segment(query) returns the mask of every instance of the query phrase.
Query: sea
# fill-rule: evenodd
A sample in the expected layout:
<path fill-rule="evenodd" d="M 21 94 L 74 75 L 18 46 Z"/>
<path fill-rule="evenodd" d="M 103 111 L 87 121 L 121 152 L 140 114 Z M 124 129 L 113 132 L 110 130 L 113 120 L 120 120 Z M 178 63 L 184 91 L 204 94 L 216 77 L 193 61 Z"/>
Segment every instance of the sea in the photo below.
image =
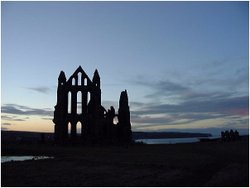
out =
<path fill-rule="evenodd" d="M 1 156 L 1 163 L 16 161 L 20 161 L 31 160 L 38 160 L 49 159 L 53 159 L 53 157 L 43 156 Z"/>
<path fill-rule="evenodd" d="M 187 143 L 193 143 L 201 141 L 199 140 L 203 138 L 211 139 L 220 138 L 220 136 L 218 135 L 214 136 L 208 137 L 202 137 L 186 138 L 169 138 L 153 139 L 138 139 L 134 141 L 137 142 L 142 142 L 146 144 L 170 144 Z"/>

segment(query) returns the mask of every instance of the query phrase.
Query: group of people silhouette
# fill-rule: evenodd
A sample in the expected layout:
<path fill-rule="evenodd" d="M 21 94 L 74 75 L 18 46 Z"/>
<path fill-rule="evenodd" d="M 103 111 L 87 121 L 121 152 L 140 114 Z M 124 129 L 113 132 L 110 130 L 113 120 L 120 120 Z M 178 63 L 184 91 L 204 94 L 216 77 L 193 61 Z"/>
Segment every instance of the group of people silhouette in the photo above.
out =
<path fill-rule="evenodd" d="M 237 130 L 233 131 L 232 128 L 229 132 L 227 129 L 224 133 L 224 131 L 221 132 L 221 140 L 224 141 L 228 141 L 226 142 L 231 141 L 239 140 L 240 139 L 239 132 Z"/>

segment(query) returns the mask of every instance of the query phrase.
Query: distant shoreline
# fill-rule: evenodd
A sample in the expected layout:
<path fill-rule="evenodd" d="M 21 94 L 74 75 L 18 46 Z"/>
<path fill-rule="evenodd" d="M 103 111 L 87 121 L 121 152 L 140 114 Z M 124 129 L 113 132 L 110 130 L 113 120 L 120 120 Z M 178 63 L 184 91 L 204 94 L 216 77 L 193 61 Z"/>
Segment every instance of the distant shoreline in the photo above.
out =
<path fill-rule="evenodd" d="M 211 137 L 212 135 L 213 134 L 205 133 L 195 133 L 177 132 L 133 132 L 133 138 L 136 139 L 154 139 L 171 138 L 187 138 L 204 137 Z"/>
<path fill-rule="evenodd" d="M 210 137 L 213 135 L 206 133 L 195 133 L 177 132 L 132 132 L 132 136 L 134 140 L 143 139 L 154 139 L 173 138 L 187 138 L 206 137 Z M 1 133 L 1 137 L 2 141 L 13 141 L 24 140 L 28 141 L 37 140 L 41 139 L 41 135 L 43 135 L 47 141 L 53 141 L 54 137 L 54 133 L 40 132 L 19 131 L 14 131 L 2 130 Z"/>

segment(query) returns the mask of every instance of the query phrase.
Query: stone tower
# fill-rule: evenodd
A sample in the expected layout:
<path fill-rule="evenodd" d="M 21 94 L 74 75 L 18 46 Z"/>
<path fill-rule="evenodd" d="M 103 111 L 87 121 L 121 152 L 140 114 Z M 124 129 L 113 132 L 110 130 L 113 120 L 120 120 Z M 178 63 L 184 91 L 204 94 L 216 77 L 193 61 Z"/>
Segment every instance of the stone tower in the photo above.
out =
<path fill-rule="evenodd" d="M 131 140 L 132 134 L 131 129 L 130 116 L 130 112 L 128 102 L 128 97 L 126 89 L 125 91 L 122 91 L 120 96 L 119 105 L 118 115 L 119 123 L 119 128 L 120 130 L 118 131 L 120 135 L 121 141 L 124 142 L 129 142 Z"/>

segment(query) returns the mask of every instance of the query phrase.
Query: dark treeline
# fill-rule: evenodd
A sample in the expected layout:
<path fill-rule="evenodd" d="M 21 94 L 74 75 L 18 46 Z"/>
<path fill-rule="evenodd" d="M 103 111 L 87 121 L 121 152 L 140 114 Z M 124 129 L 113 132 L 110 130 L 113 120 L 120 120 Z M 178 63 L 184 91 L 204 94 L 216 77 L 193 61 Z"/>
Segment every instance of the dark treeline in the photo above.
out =
<path fill-rule="evenodd" d="M 224 133 L 224 131 L 221 132 L 221 140 L 224 141 L 232 141 L 239 140 L 240 138 L 239 132 L 237 130 L 233 131 L 232 128 L 229 132 L 227 129 Z"/>

